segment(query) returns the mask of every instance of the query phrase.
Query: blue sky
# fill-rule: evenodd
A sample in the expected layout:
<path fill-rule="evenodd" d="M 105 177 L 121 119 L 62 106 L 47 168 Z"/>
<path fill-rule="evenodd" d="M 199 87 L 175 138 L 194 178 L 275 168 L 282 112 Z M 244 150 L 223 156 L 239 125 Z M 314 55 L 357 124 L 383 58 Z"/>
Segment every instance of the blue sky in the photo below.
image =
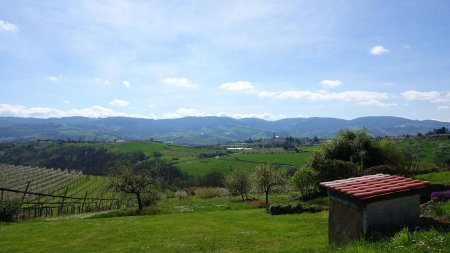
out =
<path fill-rule="evenodd" d="M 350 119 L 365 116 L 385 115 L 421 119 L 450 120 L 450 1 L 201 1 L 0 1 L 0 116 L 41 117 L 87 116 L 92 117 L 125 116 L 151 118 L 174 118 L 186 116 L 207 116 L 256 117 L 271 120 L 293 117 L 332 117 Z"/>

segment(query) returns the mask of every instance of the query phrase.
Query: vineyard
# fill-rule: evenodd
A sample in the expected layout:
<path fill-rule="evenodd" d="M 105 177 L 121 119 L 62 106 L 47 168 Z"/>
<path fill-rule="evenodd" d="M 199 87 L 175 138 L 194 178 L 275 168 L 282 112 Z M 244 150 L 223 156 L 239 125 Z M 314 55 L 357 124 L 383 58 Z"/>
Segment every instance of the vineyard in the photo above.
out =
<path fill-rule="evenodd" d="M 108 182 L 106 177 L 91 176 L 83 175 L 81 171 L 71 170 L 52 169 L 24 166 L 17 166 L 0 164 L 0 201 L 3 203 L 16 203 L 19 209 L 18 216 L 21 219 L 64 214 L 82 213 L 91 211 L 115 209 L 124 206 L 132 206 L 135 204 L 129 196 L 112 191 L 108 186 Z"/>

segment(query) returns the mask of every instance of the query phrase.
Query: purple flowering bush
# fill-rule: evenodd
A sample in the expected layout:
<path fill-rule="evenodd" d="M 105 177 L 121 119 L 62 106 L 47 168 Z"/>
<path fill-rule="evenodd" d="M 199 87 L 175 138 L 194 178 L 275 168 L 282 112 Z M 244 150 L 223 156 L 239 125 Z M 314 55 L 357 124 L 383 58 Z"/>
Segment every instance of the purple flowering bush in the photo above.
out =
<path fill-rule="evenodd" d="M 448 201 L 450 198 L 450 190 L 446 191 L 438 192 L 432 192 L 431 197 L 433 199 L 440 201 Z"/>

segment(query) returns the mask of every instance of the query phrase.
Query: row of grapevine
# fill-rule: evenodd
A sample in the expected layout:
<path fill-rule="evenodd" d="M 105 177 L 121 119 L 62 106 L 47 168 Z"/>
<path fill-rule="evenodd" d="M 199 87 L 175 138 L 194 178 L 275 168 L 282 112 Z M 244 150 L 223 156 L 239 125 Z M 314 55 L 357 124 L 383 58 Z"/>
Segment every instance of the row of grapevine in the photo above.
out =
<path fill-rule="evenodd" d="M 0 188 L 4 188 L 12 190 L 46 194 L 54 192 L 71 184 L 80 179 L 82 175 L 81 171 L 70 170 L 50 169 L 27 166 L 17 166 L 2 164 L 0 164 Z M 3 195 L 3 199 L 7 199 L 16 197 L 12 191 Z M 31 196 L 29 195 L 25 197 L 28 201 Z"/>
<path fill-rule="evenodd" d="M 20 203 L 19 218 L 29 218 L 59 214 L 76 213 L 117 208 L 135 205 L 132 196 L 128 195 L 124 195 L 114 191 L 108 187 L 108 177 L 82 175 L 81 171 L 40 168 L 28 166 L 19 166 L 0 164 L 0 201 L 15 201 Z"/>

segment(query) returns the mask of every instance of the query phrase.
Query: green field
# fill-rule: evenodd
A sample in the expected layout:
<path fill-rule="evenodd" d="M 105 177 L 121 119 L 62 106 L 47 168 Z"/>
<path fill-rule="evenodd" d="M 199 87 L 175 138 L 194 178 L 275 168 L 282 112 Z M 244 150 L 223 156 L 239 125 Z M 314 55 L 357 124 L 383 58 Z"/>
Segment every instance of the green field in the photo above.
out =
<path fill-rule="evenodd" d="M 425 174 L 417 175 L 414 178 L 421 180 L 430 181 L 428 182 L 443 184 L 450 185 L 450 171 L 445 171 L 443 172 L 438 172 Z"/>
<path fill-rule="evenodd" d="M 416 232 L 410 235 L 400 234 L 389 240 L 377 243 L 358 242 L 339 248 L 328 246 L 327 233 L 328 212 L 310 213 L 274 216 L 243 202 L 236 202 L 236 199 L 220 198 L 203 200 L 195 199 L 180 201 L 173 199 L 163 201 L 158 208 L 166 211 L 155 215 L 107 218 L 83 218 L 79 215 L 47 219 L 43 218 L 15 223 L 0 225 L 0 252 L 443 252 L 450 247 L 450 234 L 433 230 L 429 231 Z M 184 205 L 184 209 L 177 208 Z"/>
<path fill-rule="evenodd" d="M 450 139 L 446 137 L 442 138 L 410 138 L 402 140 L 398 142 L 402 147 L 410 150 L 417 153 L 421 162 L 426 165 L 433 166 L 435 158 L 434 152 L 438 149 L 440 145 L 450 145 Z"/>
<path fill-rule="evenodd" d="M 259 209 L 247 210 L 174 214 L 147 216 L 89 219 L 74 219 L 51 221 L 41 219 L 14 224 L 0 226 L 0 233 L 3 237 L 0 241 L 0 251 L 5 252 L 207 252 L 266 251 L 309 251 L 316 249 L 323 248 L 327 243 L 326 231 L 327 227 L 327 213 L 297 215 L 271 216 Z"/>
<path fill-rule="evenodd" d="M 246 169 L 253 170 L 259 162 L 268 162 L 277 164 L 283 167 L 301 167 L 307 162 L 313 152 L 319 150 L 320 146 L 304 147 L 302 153 L 288 152 L 281 149 L 273 150 L 261 149 L 257 149 L 250 151 L 234 151 L 224 156 L 209 158 L 200 158 L 198 154 L 205 153 L 213 153 L 217 151 L 227 151 L 224 149 L 204 148 L 180 146 L 157 142 L 139 141 L 129 142 L 109 144 L 105 143 L 99 145 L 115 152 L 135 152 L 142 151 L 146 155 L 150 156 L 157 152 L 162 153 L 162 158 L 166 159 L 173 160 L 182 171 L 194 176 L 202 176 L 213 171 L 218 171 L 226 174 L 235 169 Z M 97 142 L 88 145 L 94 145 L 98 146 Z"/>

